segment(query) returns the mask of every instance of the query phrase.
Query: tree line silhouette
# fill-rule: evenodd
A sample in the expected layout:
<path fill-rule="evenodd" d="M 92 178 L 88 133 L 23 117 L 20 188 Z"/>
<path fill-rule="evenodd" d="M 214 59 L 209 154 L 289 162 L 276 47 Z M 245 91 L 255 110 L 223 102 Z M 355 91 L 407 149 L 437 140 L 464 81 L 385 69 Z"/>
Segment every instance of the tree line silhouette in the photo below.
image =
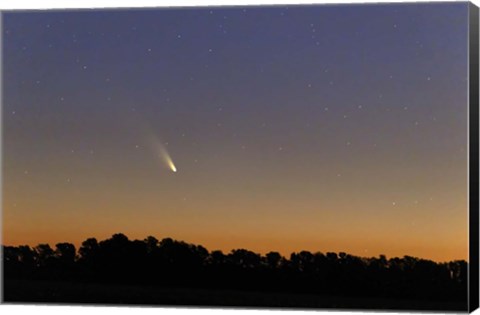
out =
<path fill-rule="evenodd" d="M 166 238 L 160 241 L 151 235 L 143 240 L 130 240 L 123 234 L 115 234 L 110 238 L 99 242 L 94 238 L 86 239 L 78 250 L 71 243 L 58 243 L 53 249 L 47 244 L 41 244 L 33 248 L 26 246 L 3 246 L 4 278 L 6 282 L 10 280 L 35 281 L 60 281 L 68 283 L 89 283 L 115 285 L 134 285 L 170 288 L 212 289 L 299 294 L 312 294 L 347 297 L 364 297 L 448 301 L 466 303 L 467 295 L 468 264 L 464 260 L 441 263 L 409 256 L 388 259 L 384 255 L 368 258 L 354 256 L 343 252 L 313 253 L 307 251 L 295 252 L 287 258 L 275 251 L 263 255 L 244 249 L 236 249 L 227 254 L 219 250 L 209 251 L 202 246 Z M 8 285 L 4 290 L 8 294 Z"/>

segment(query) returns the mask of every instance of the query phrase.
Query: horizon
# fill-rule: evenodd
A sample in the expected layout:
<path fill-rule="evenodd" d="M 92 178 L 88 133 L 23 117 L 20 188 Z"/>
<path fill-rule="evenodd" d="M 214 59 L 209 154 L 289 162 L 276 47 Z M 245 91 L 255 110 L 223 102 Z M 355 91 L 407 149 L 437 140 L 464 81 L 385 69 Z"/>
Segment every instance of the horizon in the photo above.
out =
<path fill-rule="evenodd" d="M 338 254 L 343 253 L 361 258 L 377 258 L 384 255 L 388 259 L 401 258 L 409 256 L 415 258 L 423 260 L 429 260 L 438 263 L 445 263 L 462 260 L 469 263 L 468 257 L 465 259 L 437 260 L 426 257 L 422 257 L 406 254 L 391 255 L 379 254 L 370 254 L 366 252 L 362 253 L 354 253 L 346 251 L 338 250 L 308 249 L 298 249 L 285 252 L 265 249 L 260 251 L 256 251 L 249 248 L 240 246 L 231 248 L 211 248 L 201 243 L 183 239 L 179 239 L 169 236 L 147 235 L 144 237 L 131 237 L 124 233 L 118 232 L 112 234 L 109 236 L 100 238 L 92 236 L 84 238 L 83 240 L 76 242 L 65 241 L 45 242 L 40 242 L 34 245 L 32 244 L 21 243 L 15 244 L 0 244 L 3 246 L 10 246 L 14 247 L 27 246 L 34 250 L 38 246 L 48 244 L 54 251 L 57 244 L 66 243 L 74 245 L 77 254 L 84 241 L 92 238 L 97 240 L 99 244 L 103 241 L 111 239 L 113 235 L 121 234 L 126 236 L 129 241 L 140 241 L 144 242 L 148 237 L 154 237 L 160 242 L 165 239 L 172 239 L 173 241 L 182 242 L 190 245 L 203 246 L 210 254 L 214 251 L 220 251 L 224 254 L 227 255 L 236 250 L 244 249 L 263 256 L 271 252 L 278 252 L 283 258 L 290 259 L 290 254 L 297 254 L 303 251 L 309 252 L 313 254 L 319 253 L 323 254 L 332 253 Z"/>

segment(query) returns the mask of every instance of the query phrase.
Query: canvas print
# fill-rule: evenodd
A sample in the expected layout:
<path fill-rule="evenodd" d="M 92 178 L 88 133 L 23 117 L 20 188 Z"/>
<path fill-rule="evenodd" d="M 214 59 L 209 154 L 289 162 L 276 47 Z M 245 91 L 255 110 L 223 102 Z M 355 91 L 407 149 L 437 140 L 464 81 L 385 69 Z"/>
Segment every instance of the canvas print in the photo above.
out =
<path fill-rule="evenodd" d="M 478 301 L 478 158 L 469 153 L 478 149 L 478 115 L 478 23 L 478 8 L 467 2 L 442 3 L 242 6 L 166 8 L 2 11 L 2 278 L 4 303 L 134 305 L 450 311 L 470 311 Z"/>

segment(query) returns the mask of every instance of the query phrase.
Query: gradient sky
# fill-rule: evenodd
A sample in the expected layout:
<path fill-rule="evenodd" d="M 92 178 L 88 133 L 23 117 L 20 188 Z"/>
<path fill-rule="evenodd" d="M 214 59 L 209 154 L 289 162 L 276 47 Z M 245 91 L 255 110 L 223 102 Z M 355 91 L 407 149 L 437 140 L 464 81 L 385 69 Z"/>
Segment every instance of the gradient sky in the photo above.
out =
<path fill-rule="evenodd" d="M 362 256 L 415 256 L 439 261 L 468 258 L 467 157 L 468 3 L 245 7 L 213 8 L 3 12 L 3 242 L 10 245 L 67 242 L 78 244 L 89 236 L 104 239 L 119 231 L 132 238 L 169 237 L 228 252 L 234 248 L 245 248 L 262 253 L 275 250 L 287 255 L 293 251 L 343 251 Z M 168 152 L 178 171 L 174 172 L 165 164 L 162 148 Z"/>

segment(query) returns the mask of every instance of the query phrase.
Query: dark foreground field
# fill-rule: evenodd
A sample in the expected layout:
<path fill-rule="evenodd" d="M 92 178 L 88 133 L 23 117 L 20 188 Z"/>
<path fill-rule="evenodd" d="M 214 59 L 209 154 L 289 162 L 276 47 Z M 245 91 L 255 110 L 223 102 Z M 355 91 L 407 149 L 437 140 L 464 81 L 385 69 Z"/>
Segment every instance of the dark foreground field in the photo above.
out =
<path fill-rule="evenodd" d="M 310 294 L 297 294 L 257 292 L 234 290 L 222 290 L 163 288 L 151 286 L 127 285 L 117 285 L 44 281 L 8 280 L 4 282 L 4 302 L 8 303 L 59 304 L 112 304 L 156 306 L 167 305 L 200 306 L 280 308 L 327 308 L 346 309 L 421 310 L 466 311 L 466 303 L 382 298 L 364 298 L 340 297 Z"/>

